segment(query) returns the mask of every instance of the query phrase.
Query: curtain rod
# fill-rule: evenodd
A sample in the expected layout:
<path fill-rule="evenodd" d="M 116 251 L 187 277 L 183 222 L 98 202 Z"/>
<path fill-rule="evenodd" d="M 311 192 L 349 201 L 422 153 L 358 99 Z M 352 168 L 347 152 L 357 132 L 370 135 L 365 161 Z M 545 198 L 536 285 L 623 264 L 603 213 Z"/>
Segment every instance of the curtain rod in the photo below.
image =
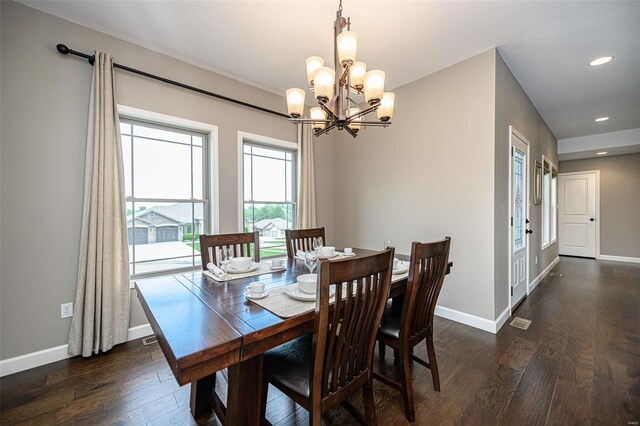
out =
<path fill-rule="evenodd" d="M 113 63 L 114 68 L 120 69 L 149 78 L 209 96 L 257 110 L 289 119 L 288 115 L 262 107 L 215 93 L 189 85 L 173 80 L 122 65 L 121 64 Z M 70 54 L 87 59 L 90 64 L 93 65 L 95 61 L 95 56 L 72 50 L 64 44 L 57 44 L 56 48 L 58 52 L 64 55 Z"/>

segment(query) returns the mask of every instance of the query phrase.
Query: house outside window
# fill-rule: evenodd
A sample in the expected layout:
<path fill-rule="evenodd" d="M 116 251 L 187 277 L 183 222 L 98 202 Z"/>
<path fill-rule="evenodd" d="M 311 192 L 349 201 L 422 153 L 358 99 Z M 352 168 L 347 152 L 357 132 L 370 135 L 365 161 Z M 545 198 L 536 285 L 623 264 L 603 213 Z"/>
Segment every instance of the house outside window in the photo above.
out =
<path fill-rule="evenodd" d="M 199 234 L 208 232 L 209 204 L 207 178 L 209 174 L 207 165 L 208 135 L 202 132 L 129 118 L 121 116 L 120 123 L 125 171 L 127 230 L 129 249 L 130 275 L 134 277 L 200 268 Z"/>
<path fill-rule="evenodd" d="M 276 144 L 263 141 L 259 137 L 241 138 L 242 152 L 243 216 L 242 214 L 243 232 L 251 232 L 258 231 L 260 236 L 260 258 L 280 256 L 286 255 L 285 230 L 295 228 L 297 187 L 297 145 L 293 143 L 280 141 Z"/>

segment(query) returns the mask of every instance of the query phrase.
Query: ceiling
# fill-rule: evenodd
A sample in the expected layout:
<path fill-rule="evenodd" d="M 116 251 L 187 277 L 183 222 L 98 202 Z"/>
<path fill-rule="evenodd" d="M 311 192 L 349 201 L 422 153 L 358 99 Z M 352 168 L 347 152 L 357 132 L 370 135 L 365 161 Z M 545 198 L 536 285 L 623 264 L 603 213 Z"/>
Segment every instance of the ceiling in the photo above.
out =
<path fill-rule="evenodd" d="M 344 0 L 344 15 L 351 17 L 352 29 L 359 34 L 358 58 L 367 63 L 370 69 L 379 68 L 386 72 L 388 89 L 396 88 L 496 46 L 510 68 L 558 139 L 568 138 L 640 127 L 640 1 L 621 2 L 465 1 L 368 1 Z M 200 2 L 168 1 L 25 1 L 26 5 L 280 94 L 288 87 L 307 87 L 304 61 L 307 56 L 320 55 L 329 61 L 332 56 L 332 26 L 338 1 L 210 1 Z M 604 55 L 615 55 L 614 61 L 599 67 L 588 67 L 589 61 Z M 607 122 L 595 123 L 594 119 L 601 116 L 611 116 Z M 56 40 L 67 44 L 73 49 L 73 40 Z"/>

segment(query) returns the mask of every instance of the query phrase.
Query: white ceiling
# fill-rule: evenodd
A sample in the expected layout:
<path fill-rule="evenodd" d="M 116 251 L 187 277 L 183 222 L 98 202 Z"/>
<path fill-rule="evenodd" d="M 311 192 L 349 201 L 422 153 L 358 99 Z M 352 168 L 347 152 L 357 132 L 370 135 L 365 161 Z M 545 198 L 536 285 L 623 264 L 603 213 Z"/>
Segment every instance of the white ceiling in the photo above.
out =
<path fill-rule="evenodd" d="M 558 139 L 640 127 L 640 2 L 564 2 L 524 1 L 498 2 L 364 1 L 344 0 L 344 15 L 352 18 L 352 29 L 360 36 L 358 58 L 366 62 L 370 69 L 379 68 L 387 72 L 387 89 L 393 89 L 496 46 Z M 288 87 L 306 87 L 305 57 L 319 54 L 329 61 L 332 56 L 332 26 L 338 1 L 218 1 L 196 2 L 156 1 L 40 1 L 24 0 L 24 4 L 80 24 L 207 68 L 280 94 Z M 612 63 L 594 68 L 588 66 L 589 61 L 603 55 L 616 56 Z M 594 118 L 605 115 L 612 117 L 608 122 L 594 123 Z M 74 47 L 74 39 L 57 41 Z"/>

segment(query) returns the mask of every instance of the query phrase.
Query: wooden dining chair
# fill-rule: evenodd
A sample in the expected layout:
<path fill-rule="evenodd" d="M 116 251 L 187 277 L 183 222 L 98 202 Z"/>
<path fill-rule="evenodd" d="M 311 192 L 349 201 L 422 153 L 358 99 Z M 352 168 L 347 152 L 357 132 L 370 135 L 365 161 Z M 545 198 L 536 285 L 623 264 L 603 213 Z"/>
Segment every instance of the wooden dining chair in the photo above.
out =
<path fill-rule="evenodd" d="M 234 247 L 234 256 L 249 256 L 253 253 L 255 262 L 260 262 L 259 235 L 258 231 L 251 233 L 218 234 L 216 235 L 201 235 L 199 236 L 202 265 L 203 270 L 207 270 L 207 264 L 211 262 L 217 265 L 217 257 L 216 248 L 221 247 Z M 217 373 L 213 373 L 208 379 L 206 393 L 200 392 L 200 394 L 205 394 L 211 405 L 215 414 L 223 425 L 226 423 L 226 407 L 218 395 L 215 390 L 216 377 Z M 212 247 L 212 258 L 209 257 L 209 247 Z M 226 380 L 229 380 L 224 369 L 222 373 Z M 192 396 L 197 394 L 192 388 Z M 193 405 L 197 402 L 192 399 L 191 404 Z M 191 385 L 196 387 L 196 381 Z"/>
<path fill-rule="evenodd" d="M 390 248 L 384 252 L 364 257 L 334 261 L 322 260 L 319 270 L 316 300 L 314 333 L 292 340 L 265 353 L 263 363 L 264 376 L 261 403 L 262 417 L 264 421 L 269 382 L 309 411 L 309 424 L 320 426 L 322 414 L 340 403 L 360 421 L 368 425 L 376 425 L 376 419 L 372 386 L 372 364 L 376 335 L 389 292 L 394 250 Z M 363 391 L 365 419 L 345 400 L 359 389 Z M 335 296 L 331 297 L 330 290 L 335 287 Z"/>
<path fill-rule="evenodd" d="M 217 265 L 217 257 L 216 248 L 221 247 L 234 247 L 234 257 L 240 257 L 247 256 L 249 257 L 253 255 L 255 262 L 260 262 L 259 234 L 258 231 L 250 233 L 216 234 L 217 235 L 200 235 L 200 250 L 203 270 L 207 270 L 207 264 L 211 262 Z M 213 259 L 209 258 L 208 248 L 211 247 Z"/>
<path fill-rule="evenodd" d="M 392 301 L 388 302 L 383 315 L 378 335 L 380 356 L 384 359 L 385 345 L 391 346 L 400 362 L 402 377 L 401 382 L 397 382 L 375 372 L 374 377 L 402 393 L 404 401 L 406 418 L 411 422 L 415 420 L 415 413 L 409 361 L 413 360 L 430 369 L 435 390 L 440 391 L 439 375 L 433 341 L 433 321 L 436 304 L 447 270 L 451 239 L 447 237 L 443 240 L 430 243 L 413 242 L 412 246 L 407 288 L 401 308 L 394 307 Z M 413 355 L 413 348 L 425 339 L 429 363 Z"/>
<path fill-rule="evenodd" d="M 291 230 L 287 229 L 285 232 L 287 251 L 287 258 L 294 258 L 298 250 L 308 251 L 313 249 L 313 238 L 321 237 L 326 244 L 325 234 L 325 230 L 324 226 L 319 228 L 305 229 Z"/>

